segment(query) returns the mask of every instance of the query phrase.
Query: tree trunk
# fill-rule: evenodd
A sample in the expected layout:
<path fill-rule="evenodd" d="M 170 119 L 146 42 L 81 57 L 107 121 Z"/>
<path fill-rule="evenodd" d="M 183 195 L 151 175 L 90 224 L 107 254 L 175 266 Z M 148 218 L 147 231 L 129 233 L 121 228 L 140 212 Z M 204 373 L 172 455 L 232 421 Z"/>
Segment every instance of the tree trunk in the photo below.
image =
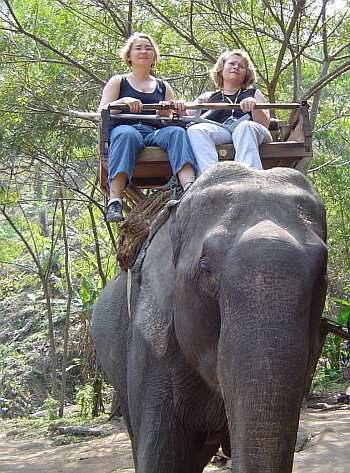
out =
<path fill-rule="evenodd" d="M 104 412 L 104 406 L 103 401 L 102 388 L 103 382 L 100 369 L 96 366 L 95 378 L 94 376 L 93 385 L 93 403 L 92 416 L 97 418 L 99 414 Z"/>
<path fill-rule="evenodd" d="M 67 373 L 66 372 L 68 354 L 70 318 L 72 295 L 73 295 L 71 276 L 71 267 L 69 245 L 66 226 L 66 210 L 64 205 L 62 185 L 60 187 L 60 197 L 62 221 L 62 234 L 64 243 L 65 255 L 65 276 L 67 287 L 67 301 L 65 317 L 64 336 L 62 367 L 62 378 L 60 398 L 59 416 L 62 417 L 64 412 L 64 405 Z"/>
<path fill-rule="evenodd" d="M 106 276 L 103 270 L 100 248 L 100 247 L 95 219 L 93 212 L 92 206 L 90 204 L 88 207 L 91 223 L 91 228 L 93 233 L 95 248 L 96 259 L 98 271 L 100 277 L 102 282 L 102 285 L 104 288 L 107 282 Z"/>
<path fill-rule="evenodd" d="M 46 278 L 42 278 L 41 281 L 43 288 L 46 305 L 47 316 L 48 320 L 48 332 L 50 348 L 51 369 L 52 387 L 52 394 L 55 399 L 58 399 L 57 380 L 57 361 L 56 344 L 54 331 L 53 318 L 50 289 L 49 286 L 49 282 Z"/>

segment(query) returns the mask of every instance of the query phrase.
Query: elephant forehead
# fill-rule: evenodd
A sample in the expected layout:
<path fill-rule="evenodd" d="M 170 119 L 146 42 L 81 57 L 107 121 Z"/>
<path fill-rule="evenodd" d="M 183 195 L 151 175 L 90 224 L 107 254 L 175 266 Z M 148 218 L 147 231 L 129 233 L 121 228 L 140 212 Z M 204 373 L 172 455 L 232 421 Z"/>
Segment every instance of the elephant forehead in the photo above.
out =
<path fill-rule="evenodd" d="M 232 231 L 241 231 L 243 225 L 247 225 L 248 228 L 265 219 L 269 219 L 276 222 L 282 227 L 303 228 L 303 233 L 307 230 L 314 231 L 322 237 L 323 233 L 322 228 L 324 224 L 324 209 L 316 194 L 304 189 L 292 182 L 281 182 L 275 179 L 257 179 L 253 179 L 234 182 L 226 182 L 198 190 L 187 196 L 180 208 L 178 214 L 178 220 L 183 232 L 187 230 L 191 234 L 198 236 L 198 232 L 206 232 L 208 228 L 223 224 Z"/>
<path fill-rule="evenodd" d="M 320 201 L 315 194 L 290 182 L 281 182 L 275 179 L 264 179 L 260 178 L 247 180 L 224 182 L 206 187 L 200 186 L 191 190 L 185 197 L 179 208 L 179 214 L 183 214 L 184 218 L 190 214 L 192 222 L 194 214 L 201 214 L 203 211 L 208 217 L 219 212 L 220 214 L 246 210 L 251 211 L 258 206 L 273 211 L 282 207 L 300 208 L 313 210 L 320 205 Z"/>
<path fill-rule="evenodd" d="M 313 197 L 317 200 L 319 199 L 306 177 L 301 173 L 293 169 L 283 168 L 275 168 L 268 170 L 257 170 L 246 167 L 237 163 L 226 162 L 211 167 L 202 175 L 198 179 L 187 194 L 187 196 L 200 194 L 210 192 L 221 194 L 236 194 L 255 195 L 259 193 L 289 196 L 299 195 L 305 193 Z"/>
<path fill-rule="evenodd" d="M 276 189 L 291 185 L 300 189 L 304 189 L 310 192 L 313 192 L 312 186 L 304 175 L 300 172 L 293 169 L 285 168 L 274 168 L 267 170 L 258 170 L 248 167 L 236 162 L 221 162 L 216 165 L 211 167 L 203 173 L 192 188 L 192 192 L 197 192 L 201 188 L 203 189 L 212 186 L 223 185 L 232 186 L 243 184 L 248 187 L 256 185 L 266 187 L 270 187 Z"/>

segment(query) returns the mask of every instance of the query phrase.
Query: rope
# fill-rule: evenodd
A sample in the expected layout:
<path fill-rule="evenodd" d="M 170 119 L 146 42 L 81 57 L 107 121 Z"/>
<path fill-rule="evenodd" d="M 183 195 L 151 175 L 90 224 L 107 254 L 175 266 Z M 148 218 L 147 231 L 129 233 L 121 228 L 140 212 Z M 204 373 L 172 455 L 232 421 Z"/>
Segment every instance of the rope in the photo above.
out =
<path fill-rule="evenodd" d="M 168 202 L 174 198 L 174 194 L 178 189 L 175 187 L 173 181 L 162 188 L 156 191 L 146 199 L 135 206 L 130 212 L 126 220 L 119 224 L 119 239 L 117 253 L 117 261 L 122 271 L 132 267 L 138 254 L 142 247 L 143 243 L 148 237 L 152 223 L 160 212 Z"/>

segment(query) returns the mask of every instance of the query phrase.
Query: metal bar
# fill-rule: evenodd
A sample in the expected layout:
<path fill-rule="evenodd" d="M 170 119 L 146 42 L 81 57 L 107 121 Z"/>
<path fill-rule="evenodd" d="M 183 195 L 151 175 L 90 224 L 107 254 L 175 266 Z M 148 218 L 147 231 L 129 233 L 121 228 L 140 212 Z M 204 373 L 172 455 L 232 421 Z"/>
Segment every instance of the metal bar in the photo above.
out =
<path fill-rule="evenodd" d="M 129 113 L 127 114 L 122 113 L 114 115 L 111 116 L 111 120 L 117 120 L 121 119 L 123 120 L 128 119 L 134 121 L 136 120 L 141 121 L 139 120 L 146 121 L 155 121 L 153 120 L 160 121 L 178 121 L 183 119 L 184 118 L 186 122 L 193 121 L 191 116 L 187 116 L 187 115 L 179 117 L 174 118 L 170 116 L 163 116 L 155 114 L 146 114 L 148 115 L 136 114 Z"/>
<path fill-rule="evenodd" d="M 200 116 L 189 116 L 185 115 L 181 116 L 176 115 L 175 117 L 165 117 L 158 115 L 149 115 L 125 114 L 121 113 L 113 116 L 111 116 L 111 121 L 125 120 L 127 125 L 127 120 L 150 121 L 152 125 L 152 123 L 156 122 L 160 125 L 166 125 L 167 123 L 171 125 L 181 125 L 181 123 L 207 123 L 216 125 L 225 129 L 232 132 L 232 131 L 229 127 L 222 123 L 203 118 Z M 238 125 L 239 120 L 237 120 Z"/>
<path fill-rule="evenodd" d="M 240 109 L 240 104 L 220 103 L 200 103 L 202 104 L 188 102 L 184 104 L 186 110 L 195 110 L 226 109 Z M 254 107 L 257 109 L 296 109 L 300 108 L 301 103 L 259 103 Z M 173 110 L 175 106 L 171 105 L 164 105 L 157 103 L 153 104 L 143 104 L 143 110 Z M 118 104 L 114 105 L 109 105 L 107 110 L 129 110 L 128 105 L 124 104 Z"/>
<path fill-rule="evenodd" d="M 221 123 L 206 119 L 201 117 L 184 115 L 182 116 L 177 115 L 175 116 L 164 116 L 153 114 L 129 114 L 120 113 L 116 115 L 111 115 L 110 119 L 111 121 L 116 120 L 123 120 L 128 119 L 134 121 L 156 121 L 162 123 L 169 122 L 173 122 L 175 125 L 177 122 L 192 123 L 209 123 L 217 125 L 222 125 Z"/>

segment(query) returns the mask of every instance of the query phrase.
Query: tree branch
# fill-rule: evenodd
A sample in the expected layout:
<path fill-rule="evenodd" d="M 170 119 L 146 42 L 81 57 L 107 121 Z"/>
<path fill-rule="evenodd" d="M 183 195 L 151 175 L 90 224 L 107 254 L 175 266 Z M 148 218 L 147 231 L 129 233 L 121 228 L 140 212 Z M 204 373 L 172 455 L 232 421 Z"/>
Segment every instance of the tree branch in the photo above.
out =
<path fill-rule="evenodd" d="M 98 2 L 111 18 L 119 32 L 123 36 L 124 40 L 128 38 L 129 34 L 129 26 L 130 4 L 128 11 L 128 19 L 123 18 L 123 12 L 119 8 L 117 9 L 114 6 L 114 10 L 110 5 L 111 2 L 102 0 L 98 0 Z"/>
<path fill-rule="evenodd" d="M 273 77 L 270 86 L 274 90 L 275 90 L 282 66 L 283 60 L 290 41 L 291 36 L 300 14 L 302 10 L 305 5 L 305 0 L 297 0 L 293 8 L 293 14 L 286 31 L 281 28 L 284 34 L 284 39 L 282 44 L 277 58 Z"/>
<path fill-rule="evenodd" d="M 39 37 L 32 33 L 26 30 L 15 15 L 11 6 L 8 0 L 4 0 L 5 4 L 7 5 L 12 16 L 17 26 L 17 33 L 22 34 L 30 38 L 38 44 L 51 51 L 61 57 L 65 59 L 67 62 L 88 75 L 97 82 L 103 86 L 106 82 L 100 78 L 83 65 L 73 59 L 64 53 L 53 46 L 48 42 L 44 39 Z"/>
<path fill-rule="evenodd" d="M 211 63 L 215 63 L 216 58 L 207 51 L 203 46 L 199 44 L 197 40 L 181 30 L 177 25 L 177 24 L 164 14 L 160 10 L 159 8 L 154 5 L 151 1 L 147 0 L 143 0 L 155 13 L 161 21 L 171 27 L 175 31 L 184 39 L 193 46 L 205 56 Z"/>
<path fill-rule="evenodd" d="M 12 219 L 6 211 L 6 209 L 5 205 L 0 205 L 0 211 L 5 218 L 6 220 L 18 236 L 23 243 L 27 250 L 30 254 L 33 260 L 38 271 L 39 277 L 44 279 L 44 275 L 40 261 L 37 257 L 27 241 L 22 233 L 17 227 L 15 223 L 14 223 Z"/>
<path fill-rule="evenodd" d="M 350 61 L 348 61 L 329 73 L 318 81 L 310 88 L 305 92 L 302 98 L 303 100 L 307 100 L 312 96 L 316 94 L 316 93 L 327 85 L 338 77 L 343 74 L 347 71 L 350 70 Z"/>

